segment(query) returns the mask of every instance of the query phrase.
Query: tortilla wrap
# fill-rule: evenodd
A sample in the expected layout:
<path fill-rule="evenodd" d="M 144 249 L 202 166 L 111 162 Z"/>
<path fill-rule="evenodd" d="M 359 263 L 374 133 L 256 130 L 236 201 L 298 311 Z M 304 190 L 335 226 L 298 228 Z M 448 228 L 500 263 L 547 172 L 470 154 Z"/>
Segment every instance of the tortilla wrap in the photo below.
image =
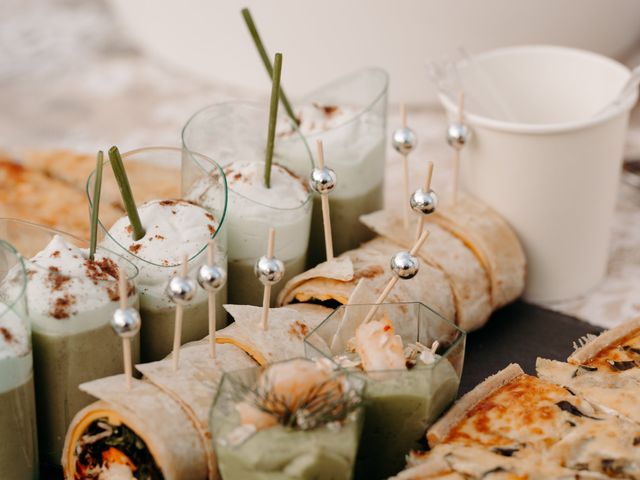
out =
<path fill-rule="evenodd" d="M 75 468 L 75 446 L 89 425 L 95 420 L 105 417 L 113 424 L 125 424 L 143 440 L 166 480 L 217 478 L 208 469 L 205 440 L 198 432 L 192 421 L 176 401 L 149 382 L 133 379 L 131 391 L 126 389 L 124 374 L 105 378 L 80 385 L 80 389 L 100 399 L 77 413 L 67 431 L 62 458 L 62 464 L 66 478 L 74 478 Z"/>
<path fill-rule="evenodd" d="M 211 440 L 211 435 L 209 427 L 209 412 L 217 392 L 220 381 L 224 372 L 257 366 L 255 362 L 243 351 L 231 344 L 224 344 L 216 345 L 216 359 L 209 357 L 209 345 L 208 338 L 183 346 L 180 352 L 180 362 L 178 370 L 174 371 L 171 356 L 164 360 L 135 366 L 146 379 L 179 403 L 189 417 L 204 440 L 208 466 L 210 472 L 216 472 L 217 464 Z"/>
<path fill-rule="evenodd" d="M 371 289 L 369 296 L 375 300 L 391 277 L 389 263 L 392 256 L 404 248 L 383 237 L 378 237 L 359 248 L 344 253 L 334 261 L 326 262 L 290 280 L 281 293 L 280 299 L 285 304 L 293 302 L 327 301 L 332 300 L 341 304 L 354 303 L 351 298 L 359 279 L 377 280 L 369 284 Z M 399 281 L 386 299 L 384 303 L 421 302 L 429 306 L 445 318 L 455 318 L 455 306 L 449 281 L 443 272 L 422 261 L 419 273 L 412 279 Z M 335 272 L 334 265 L 339 271 Z"/>
<path fill-rule="evenodd" d="M 473 252 L 460 240 L 452 234 L 435 223 L 431 223 L 428 227 L 430 234 L 428 240 L 419 251 L 418 255 L 431 266 L 440 270 L 444 273 L 450 282 L 454 298 L 456 310 L 456 324 L 468 332 L 479 328 L 485 324 L 493 310 L 491 296 L 490 280 L 487 272 Z M 389 239 L 406 249 L 410 249 L 415 240 L 415 233 L 418 221 L 417 216 L 412 217 L 409 230 L 405 229 L 399 216 L 393 212 L 382 210 L 359 217 L 363 223 L 378 234 Z"/>
<path fill-rule="evenodd" d="M 443 205 L 433 214 L 427 217 L 426 225 L 429 229 L 431 224 L 437 224 L 458 238 L 470 248 L 487 271 L 491 285 L 492 308 L 496 309 L 511 302 L 520 296 L 524 290 L 526 269 L 526 259 L 521 245 L 515 233 L 505 220 L 497 213 L 486 205 L 467 195 L 460 194 L 455 205 Z"/>
<path fill-rule="evenodd" d="M 243 350 L 261 365 L 305 356 L 303 339 L 326 318 L 326 309 L 314 309 L 306 308 L 306 313 L 302 313 L 294 308 L 271 308 L 269 312 L 268 328 L 264 331 L 261 325 L 262 307 L 239 305 L 225 305 L 224 307 L 235 320 L 232 324 L 217 332 L 217 342 L 233 344 Z"/>

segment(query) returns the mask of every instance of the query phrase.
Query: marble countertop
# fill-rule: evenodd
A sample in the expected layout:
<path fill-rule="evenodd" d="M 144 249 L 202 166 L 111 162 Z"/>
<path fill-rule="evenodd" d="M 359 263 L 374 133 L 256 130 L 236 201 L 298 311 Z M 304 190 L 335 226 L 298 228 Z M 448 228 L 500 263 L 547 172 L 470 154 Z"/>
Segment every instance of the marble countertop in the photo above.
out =
<path fill-rule="evenodd" d="M 215 85 L 142 55 L 126 37 L 102 0 L 3 0 L 0 6 L 0 124 L 0 149 L 18 157 L 28 150 L 62 148 L 90 152 L 116 144 L 123 150 L 152 145 L 179 145 L 181 128 L 192 113 L 205 105 L 232 98 L 243 98 L 251 94 L 229 86 Z M 615 217 L 614 232 L 607 278 L 593 291 L 578 299 L 544 306 L 604 327 L 610 327 L 640 313 L 640 190 L 622 182 Z M 436 164 L 434 188 L 446 188 L 450 181 L 450 153 L 444 140 L 445 118 L 440 110 L 425 108 L 409 111 L 410 123 L 419 135 L 420 143 L 410 167 L 417 187 L 424 172 L 424 160 L 431 159 Z M 402 200 L 394 197 L 390 187 L 400 183 L 400 157 L 390 149 L 387 158 L 387 204 Z M 640 158 L 640 112 L 633 113 L 626 151 L 627 157 Z M 388 124 L 391 131 L 400 122 L 396 107 L 391 105 Z"/>

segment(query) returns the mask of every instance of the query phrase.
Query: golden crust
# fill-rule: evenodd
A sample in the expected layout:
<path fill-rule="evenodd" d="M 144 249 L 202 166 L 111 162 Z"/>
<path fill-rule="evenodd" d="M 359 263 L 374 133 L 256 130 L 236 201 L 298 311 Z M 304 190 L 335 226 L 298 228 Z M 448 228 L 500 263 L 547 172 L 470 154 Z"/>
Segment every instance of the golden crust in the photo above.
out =
<path fill-rule="evenodd" d="M 85 194 L 81 191 L 73 188 L 61 181 L 47 176 L 43 173 L 29 168 L 9 160 L 0 160 L 0 216 L 5 217 L 17 218 L 30 221 L 57 229 L 81 238 L 87 239 L 89 235 L 89 209 Z M 114 219 L 118 218 L 122 213 L 108 205 L 101 205 L 101 213 L 105 218 Z"/>

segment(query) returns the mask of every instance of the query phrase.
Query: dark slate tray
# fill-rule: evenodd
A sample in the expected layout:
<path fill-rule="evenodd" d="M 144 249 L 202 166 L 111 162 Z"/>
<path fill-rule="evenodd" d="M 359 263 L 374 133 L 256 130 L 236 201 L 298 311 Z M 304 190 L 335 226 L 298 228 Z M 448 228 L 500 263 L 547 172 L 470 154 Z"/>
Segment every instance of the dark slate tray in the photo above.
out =
<path fill-rule="evenodd" d="M 573 352 L 573 342 L 588 333 L 597 334 L 603 330 L 575 318 L 519 301 L 494 313 L 487 325 L 478 331 L 468 334 L 466 354 L 460 389 L 461 395 L 470 390 L 488 376 L 502 369 L 510 363 L 518 363 L 527 373 L 535 374 L 535 362 L 537 357 L 564 360 Z"/>

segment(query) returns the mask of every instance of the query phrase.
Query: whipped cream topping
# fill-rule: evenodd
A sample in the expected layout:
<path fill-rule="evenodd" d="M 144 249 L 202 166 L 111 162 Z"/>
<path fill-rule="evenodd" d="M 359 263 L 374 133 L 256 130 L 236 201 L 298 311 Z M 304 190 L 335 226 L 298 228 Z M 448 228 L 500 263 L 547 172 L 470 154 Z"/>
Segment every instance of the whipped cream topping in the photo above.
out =
<path fill-rule="evenodd" d="M 30 352 L 29 339 L 29 333 L 24 321 L 13 311 L 6 304 L 0 303 L 0 360 L 7 358 L 11 358 L 25 355 Z"/>
<path fill-rule="evenodd" d="M 361 110 L 353 107 L 316 103 L 305 105 L 297 107 L 295 113 L 299 123 L 298 132 L 304 136 L 326 131 L 342 125 L 348 122 L 356 116 Z M 292 135 L 295 131 L 292 127 L 291 123 L 287 121 L 287 125 L 281 124 L 278 130 L 278 136 L 284 137 Z"/>
<path fill-rule="evenodd" d="M 310 191 L 303 180 L 288 170 L 277 164 L 272 164 L 271 175 L 271 185 L 268 189 L 264 183 L 264 162 L 258 161 L 238 161 L 230 164 L 224 168 L 228 187 L 233 191 L 251 200 L 271 207 L 283 209 L 298 207 L 306 202 Z M 231 195 L 230 200 L 231 205 L 238 200 L 237 196 Z"/>
<path fill-rule="evenodd" d="M 26 294 L 33 331 L 42 331 L 75 333 L 102 325 L 108 324 L 111 311 L 119 300 L 117 281 L 119 273 L 118 259 L 103 250 L 97 250 L 93 261 L 89 259 L 88 249 L 79 248 L 58 235 L 54 235 L 46 247 L 30 259 L 25 262 L 28 280 Z M 11 291 L 16 292 L 21 286 L 18 280 L 18 270 L 8 273 L 3 286 L 11 299 Z M 107 308 L 109 316 L 99 315 L 95 311 Z"/>
<path fill-rule="evenodd" d="M 139 289 L 143 294 L 165 297 L 164 290 L 170 277 L 178 271 L 184 255 L 190 259 L 205 247 L 217 228 L 217 222 L 212 214 L 204 208 L 184 200 L 153 200 L 138 206 L 138 212 L 146 234 L 139 240 L 133 240 L 133 229 L 127 216 L 121 217 L 111 228 L 103 245 L 114 250 L 113 241 L 132 254 L 127 258 L 140 269 L 136 282 Z"/>

